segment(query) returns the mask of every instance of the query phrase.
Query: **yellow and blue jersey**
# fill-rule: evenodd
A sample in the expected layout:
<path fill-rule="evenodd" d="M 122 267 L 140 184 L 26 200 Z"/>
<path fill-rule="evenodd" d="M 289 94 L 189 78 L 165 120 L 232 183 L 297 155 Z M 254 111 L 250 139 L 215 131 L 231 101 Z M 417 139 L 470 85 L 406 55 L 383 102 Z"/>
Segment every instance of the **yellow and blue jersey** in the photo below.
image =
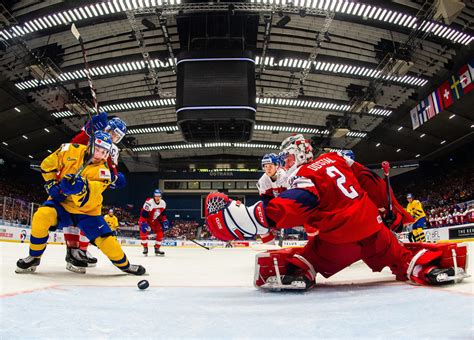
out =
<path fill-rule="evenodd" d="M 115 215 L 109 216 L 111 215 L 107 214 L 104 217 L 104 219 L 109 226 L 111 230 L 116 230 L 119 225 L 117 217 Z"/>
<path fill-rule="evenodd" d="M 408 203 L 406 210 L 417 222 L 420 218 L 426 217 L 426 215 L 423 209 L 421 202 L 418 200 L 412 200 L 412 202 Z"/>
<path fill-rule="evenodd" d="M 87 185 L 86 190 L 78 194 L 68 196 L 64 201 L 60 203 L 68 213 L 75 214 L 85 214 L 91 216 L 97 216 L 101 215 L 101 211 L 103 199 L 102 194 L 111 183 L 111 173 L 105 160 L 95 164 L 90 164 L 85 167 L 81 174 L 82 177 L 87 180 Z M 66 143 L 42 161 L 41 165 L 41 169 L 43 177 L 46 181 L 59 181 L 66 175 L 75 173 L 83 166 L 86 156 L 87 146 L 76 144 Z"/>

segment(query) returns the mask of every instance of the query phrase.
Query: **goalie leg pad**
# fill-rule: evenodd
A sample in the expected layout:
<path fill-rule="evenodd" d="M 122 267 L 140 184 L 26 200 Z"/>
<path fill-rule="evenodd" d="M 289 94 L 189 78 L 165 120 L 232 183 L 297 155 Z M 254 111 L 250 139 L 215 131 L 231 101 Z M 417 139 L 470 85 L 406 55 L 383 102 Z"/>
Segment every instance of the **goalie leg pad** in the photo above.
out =
<path fill-rule="evenodd" d="M 256 288 L 274 290 L 278 291 L 283 290 L 306 290 L 312 288 L 315 284 L 316 272 L 310 262 L 300 255 L 296 253 L 296 249 L 284 249 L 256 254 L 255 271 L 254 284 Z"/>
<path fill-rule="evenodd" d="M 416 252 L 408 267 L 407 274 L 408 279 L 413 283 L 418 284 L 425 284 L 434 285 L 450 283 L 456 283 L 460 282 L 465 278 L 470 276 L 466 273 L 467 259 L 467 248 L 465 244 L 446 243 L 444 244 L 405 244 L 411 251 Z"/>

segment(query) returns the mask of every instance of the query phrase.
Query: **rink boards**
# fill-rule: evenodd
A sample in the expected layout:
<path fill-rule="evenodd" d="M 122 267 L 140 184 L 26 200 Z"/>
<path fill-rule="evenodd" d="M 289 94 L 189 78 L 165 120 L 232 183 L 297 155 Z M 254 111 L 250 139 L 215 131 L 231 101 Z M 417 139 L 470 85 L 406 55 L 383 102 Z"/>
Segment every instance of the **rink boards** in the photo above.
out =
<path fill-rule="evenodd" d="M 459 225 L 440 228 L 426 229 L 425 232 L 427 242 L 455 242 L 474 241 L 474 223 Z M 0 225 L 0 241 L 8 242 L 29 243 L 31 231 L 28 227 L 10 226 Z M 165 247 L 200 247 L 192 242 L 187 240 L 173 239 L 165 239 L 161 245 Z M 60 231 L 50 232 L 48 243 L 53 244 L 64 244 L 64 234 Z M 204 246 L 213 248 L 215 247 L 220 248 L 226 246 L 226 242 L 215 240 L 198 240 L 199 244 Z M 121 244 L 125 246 L 139 246 L 141 241 L 137 239 L 125 238 L 117 237 Z M 260 244 L 260 242 L 252 241 L 232 241 L 232 247 L 251 247 Z M 283 241 L 283 247 L 300 247 L 305 245 L 307 241 L 288 240 Z M 401 242 L 408 242 L 408 233 L 405 232 L 397 234 L 397 236 Z"/>

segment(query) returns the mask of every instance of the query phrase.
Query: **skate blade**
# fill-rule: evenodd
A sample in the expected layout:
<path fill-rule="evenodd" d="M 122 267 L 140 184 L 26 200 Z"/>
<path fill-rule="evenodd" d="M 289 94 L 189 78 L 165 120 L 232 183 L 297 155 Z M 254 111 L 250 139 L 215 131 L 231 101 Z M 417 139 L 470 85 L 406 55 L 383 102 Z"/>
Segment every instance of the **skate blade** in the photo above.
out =
<path fill-rule="evenodd" d="M 288 290 L 307 290 L 306 283 L 303 281 L 294 281 L 290 283 L 292 284 L 285 284 L 277 282 L 276 277 L 269 277 L 266 283 L 258 288 L 271 290 L 275 291 Z"/>
<path fill-rule="evenodd" d="M 84 274 L 86 273 L 86 268 L 84 267 L 77 267 L 69 263 L 67 263 L 66 268 L 68 270 L 75 273 Z"/>
<path fill-rule="evenodd" d="M 155 254 L 155 256 L 159 257 L 163 257 L 166 255 L 164 254 Z"/>
<path fill-rule="evenodd" d="M 97 263 L 88 263 L 88 267 L 96 267 L 97 265 Z"/>
<path fill-rule="evenodd" d="M 17 267 L 15 270 L 15 273 L 20 274 L 32 273 L 36 271 L 37 266 L 32 266 L 32 267 L 25 269 Z"/>

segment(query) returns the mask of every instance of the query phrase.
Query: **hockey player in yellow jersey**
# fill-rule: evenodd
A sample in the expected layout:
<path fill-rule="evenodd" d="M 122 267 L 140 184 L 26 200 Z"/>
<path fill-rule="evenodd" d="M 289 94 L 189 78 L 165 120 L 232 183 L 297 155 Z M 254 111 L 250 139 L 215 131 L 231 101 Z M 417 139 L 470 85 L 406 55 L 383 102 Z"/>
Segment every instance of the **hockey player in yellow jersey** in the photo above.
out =
<path fill-rule="evenodd" d="M 414 199 L 412 194 L 408 194 L 407 197 L 408 204 L 406 209 L 409 214 L 415 219 L 415 223 L 413 223 L 412 227 L 412 231 L 410 232 L 409 237 L 410 241 L 415 242 L 425 242 L 426 238 L 425 234 L 423 230 L 426 224 L 426 215 L 423 209 L 422 205 L 420 201 Z"/>
<path fill-rule="evenodd" d="M 116 234 L 117 229 L 119 225 L 119 223 L 117 218 L 118 217 L 114 215 L 114 211 L 113 209 L 109 209 L 108 214 L 107 213 L 104 217 L 104 219 L 109 226 L 112 231 Z"/>
<path fill-rule="evenodd" d="M 117 240 L 101 214 L 102 203 L 103 199 L 102 194 L 110 184 L 110 171 L 106 162 L 112 143 L 110 135 L 98 130 L 91 139 L 89 146 L 77 144 L 65 144 L 41 162 L 41 170 L 46 183 L 45 187 L 49 195 L 48 199 L 34 214 L 32 221 L 29 256 L 17 261 L 17 273 L 35 271 L 46 248 L 50 228 L 61 228 L 66 226 L 75 225 L 83 231 L 89 240 L 99 248 L 111 261 L 118 268 L 125 272 L 136 275 L 141 275 L 145 274 L 145 268 L 139 265 L 131 265 Z M 71 256 L 70 249 L 65 258 Z M 74 175 L 81 170 L 79 177 Z"/>

